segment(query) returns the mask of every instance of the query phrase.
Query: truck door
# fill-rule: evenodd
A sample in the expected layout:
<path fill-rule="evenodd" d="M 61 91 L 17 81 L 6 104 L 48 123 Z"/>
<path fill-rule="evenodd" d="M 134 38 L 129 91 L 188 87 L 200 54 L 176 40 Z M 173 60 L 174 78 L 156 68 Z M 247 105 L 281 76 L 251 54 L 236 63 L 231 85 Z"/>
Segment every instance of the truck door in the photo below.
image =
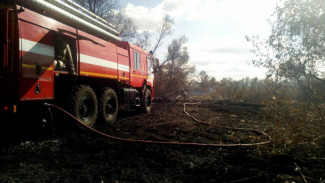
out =
<path fill-rule="evenodd" d="M 130 70 L 131 70 L 130 84 L 134 87 L 142 87 L 144 81 L 147 77 L 146 76 L 146 63 L 145 65 L 146 60 L 146 56 L 141 53 L 141 52 L 134 49 L 131 49 L 131 54 L 130 52 L 131 60 L 131 66 Z"/>

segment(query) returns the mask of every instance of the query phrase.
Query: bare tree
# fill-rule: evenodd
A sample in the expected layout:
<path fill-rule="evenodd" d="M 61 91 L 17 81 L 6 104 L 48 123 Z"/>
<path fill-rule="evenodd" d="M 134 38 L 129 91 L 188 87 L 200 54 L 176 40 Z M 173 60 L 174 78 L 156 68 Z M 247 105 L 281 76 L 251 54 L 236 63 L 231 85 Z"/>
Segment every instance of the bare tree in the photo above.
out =
<path fill-rule="evenodd" d="M 156 93 L 161 96 L 175 92 L 176 92 L 181 88 L 185 88 L 187 81 L 188 76 L 195 71 L 195 67 L 188 65 L 189 55 L 187 49 L 184 45 L 188 39 L 183 35 L 181 38 L 175 39 L 169 44 L 168 48 L 168 52 L 164 61 L 156 67 L 157 69 L 155 73 L 155 77 L 157 78 L 156 83 L 157 88 L 156 89 Z"/>
<path fill-rule="evenodd" d="M 181 36 L 180 38 L 172 40 L 168 47 L 168 52 L 166 57 L 162 63 L 156 63 L 155 70 L 159 70 L 162 66 L 169 62 L 181 61 L 186 62 L 189 60 L 189 56 L 187 50 L 188 49 L 184 47 L 184 44 L 189 40 L 185 37 L 187 36 Z M 183 49 L 184 48 L 186 49 Z"/>
<path fill-rule="evenodd" d="M 104 18 L 105 19 L 110 20 L 114 15 L 113 11 L 111 10 L 116 10 L 121 8 L 120 4 L 118 0 L 74 0 L 74 1 L 90 11 L 99 16 Z"/>
<path fill-rule="evenodd" d="M 140 47 L 144 49 L 146 50 L 149 50 L 151 47 L 150 39 L 151 37 L 151 33 L 150 35 L 149 31 L 144 31 L 141 33 L 137 34 L 136 39 L 136 45 L 142 46 Z"/>
<path fill-rule="evenodd" d="M 157 28 L 158 36 L 156 43 L 153 48 L 152 51 L 152 55 L 154 55 L 155 54 L 157 49 L 162 45 L 162 40 L 173 33 L 173 28 L 174 22 L 172 18 L 168 15 L 166 15 L 163 19 L 161 23 Z"/>

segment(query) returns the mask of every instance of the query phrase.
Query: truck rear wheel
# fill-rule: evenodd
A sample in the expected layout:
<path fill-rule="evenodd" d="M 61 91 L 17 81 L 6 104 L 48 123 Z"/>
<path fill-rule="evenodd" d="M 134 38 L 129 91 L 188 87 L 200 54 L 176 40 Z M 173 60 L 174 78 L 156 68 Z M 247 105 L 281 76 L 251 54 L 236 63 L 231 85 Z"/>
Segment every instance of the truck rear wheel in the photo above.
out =
<path fill-rule="evenodd" d="M 80 85 L 74 90 L 74 95 L 72 99 L 72 113 L 80 120 L 85 124 L 91 127 L 93 126 L 96 120 L 98 112 L 98 104 L 97 100 L 96 95 L 93 89 L 88 86 L 84 85 Z"/>
<path fill-rule="evenodd" d="M 100 119 L 106 123 L 106 124 L 110 125 L 115 122 L 118 112 L 118 99 L 116 94 L 114 90 L 109 88 L 104 88 L 101 93 L 101 96 L 99 106 L 99 113 Z"/>
<path fill-rule="evenodd" d="M 143 105 L 142 107 L 144 112 L 148 114 L 150 114 L 152 106 L 152 97 L 150 89 L 146 89 L 144 94 Z"/>

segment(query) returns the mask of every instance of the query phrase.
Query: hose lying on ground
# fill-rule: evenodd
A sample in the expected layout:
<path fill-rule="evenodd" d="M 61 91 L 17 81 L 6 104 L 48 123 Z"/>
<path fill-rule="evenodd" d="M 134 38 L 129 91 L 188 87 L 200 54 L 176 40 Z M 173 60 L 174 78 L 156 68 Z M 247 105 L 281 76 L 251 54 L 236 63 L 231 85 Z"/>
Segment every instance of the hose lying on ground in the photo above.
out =
<path fill-rule="evenodd" d="M 88 126 L 71 114 L 62 108 L 53 104 L 48 104 L 47 102 L 46 106 L 49 106 L 55 108 L 60 111 L 64 113 L 72 118 L 81 125 L 86 128 L 95 133 L 110 139 L 119 141 L 124 142 L 141 143 L 145 144 L 160 145 L 172 145 L 185 146 L 206 147 L 238 147 L 257 146 L 267 144 L 271 142 L 271 137 L 264 132 L 252 129 L 238 128 L 223 126 L 211 124 L 201 121 L 197 119 L 191 115 L 186 111 L 186 105 L 196 105 L 201 103 L 184 103 L 184 113 L 190 117 L 196 122 L 201 124 L 208 125 L 220 128 L 223 128 L 235 130 L 249 131 L 260 134 L 266 137 L 267 139 L 266 141 L 255 143 L 248 143 L 240 144 L 242 143 L 232 144 L 227 144 L 223 143 L 213 144 L 198 143 L 182 142 L 178 142 L 174 141 L 170 142 L 166 141 L 162 141 L 142 140 L 132 139 L 117 137 L 101 132 L 93 128 Z"/>

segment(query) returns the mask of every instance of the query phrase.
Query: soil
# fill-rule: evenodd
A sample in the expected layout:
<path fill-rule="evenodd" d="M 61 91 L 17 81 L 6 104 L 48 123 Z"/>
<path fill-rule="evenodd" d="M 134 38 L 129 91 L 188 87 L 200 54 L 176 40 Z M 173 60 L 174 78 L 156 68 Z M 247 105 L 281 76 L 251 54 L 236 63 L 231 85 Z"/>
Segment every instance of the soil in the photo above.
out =
<path fill-rule="evenodd" d="M 295 135 L 306 138 L 296 142 L 293 136 L 287 136 L 297 124 L 279 124 L 272 120 L 264 118 L 264 106 L 239 102 L 223 101 L 211 101 L 207 100 L 198 105 L 187 105 L 187 111 L 198 119 L 212 124 L 243 128 L 257 129 L 265 132 L 273 138 L 272 142 L 265 145 L 245 147 L 198 147 L 175 145 L 153 145 L 142 143 L 130 143 L 111 140 L 80 127 L 66 115 L 57 115 L 56 121 L 58 125 L 58 129 L 54 138 L 48 133 L 40 133 L 28 125 L 22 129 L 12 128 L 1 136 L 0 155 L 0 182 L 121 182 L 306 182 L 324 182 L 325 176 L 325 149 L 324 126 L 318 124 L 306 123 L 302 131 L 296 131 Z M 120 111 L 116 123 L 108 127 L 103 124 L 95 124 L 95 129 L 111 135 L 124 138 L 174 142 L 190 142 L 212 144 L 224 144 L 255 143 L 267 140 L 263 135 L 244 130 L 235 130 L 199 124 L 183 113 L 183 102 L 172 102 L 160 101 L 154 103 L 151 114 L 139 114 L 137 110 L 127 109 Z M 2 119 L 3 125 L 11 122 L 7 119 Z M 306 129 L 312 130 L 307 139 Z"/>

